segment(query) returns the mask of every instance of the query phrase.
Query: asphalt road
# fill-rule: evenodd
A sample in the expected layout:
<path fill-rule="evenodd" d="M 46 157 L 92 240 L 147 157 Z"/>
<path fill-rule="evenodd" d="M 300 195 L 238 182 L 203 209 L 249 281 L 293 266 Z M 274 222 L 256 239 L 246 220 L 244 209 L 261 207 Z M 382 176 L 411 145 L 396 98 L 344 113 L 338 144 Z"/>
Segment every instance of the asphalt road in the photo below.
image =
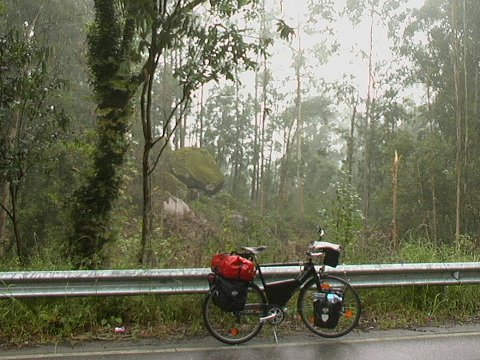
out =
<path fill-rule="evenodd" d="M 480 325 L 429 328 L 413 330 L 375 331 L 357 331 L 339 339 L 325 339 L 306 333 L 293 336 L 283 336 L 279 333 L 279 342 L 275 343 L 270 329 L 264 328 L 262 336 L 242 345 L 236 346 L 226 346 L 210 337 L 178 340 L 150 339 L 134 340 L 120 337 L 111 341 L 101 341 L 60 345 L 40 346 L 3 350 L 0 355 L 0 360 L 39 359 L 59 359 L 78 360 L 91 359 L 98 360 L 103 359 L 164 360 L 213 360 L 262 359 L 296 360 L 319 359 L 338 360 L 343 359 L 374 360 L 379 359 L 398 360 L 411 359 L 434 360 L 480 360 Z"/>

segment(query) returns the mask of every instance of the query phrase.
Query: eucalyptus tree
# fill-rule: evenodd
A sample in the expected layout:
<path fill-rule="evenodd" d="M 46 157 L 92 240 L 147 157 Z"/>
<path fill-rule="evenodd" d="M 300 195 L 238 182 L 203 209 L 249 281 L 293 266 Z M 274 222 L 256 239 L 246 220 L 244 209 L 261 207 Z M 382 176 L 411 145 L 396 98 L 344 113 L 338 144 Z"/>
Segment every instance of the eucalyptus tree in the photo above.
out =
<path fill-rule="evenodd" d="M 363 208 L 365 221 L 368 221 L 370 209 L 371 193 L 371 168 L 372 140 L 370 128 L 371 129 L 374 110 L 377 85 L 375 81 L 376 77 L 375 70 L 375 66 L 373 57 L 374 47 L 374 38 L 377 20 L 379 17 L 380 0 L 357 0 L 348 2 L 345 10 L 349 14 L 351 21 L 355 24 L 359 24 L 363 16 L 368 12 L 369 21 L 368 39 L 368 49 L 365 54 L 367 65 L 367 77 L 368 81 L 367 90 L 365 98 L 365 113 L 363 117 L 364 122 L 363 127 Z"/>
<path fill-rule="evenodd" d="M 278 191 L 278 198 L 281 204 L 286 202 L 290 191 L 295 191 L 296 217 L 298 228 L 302 233 L 305 229 L 305 197 L 304 193 L 305 181 L 305 162 L 303 158 L 305 131 L 304 133 L 305 123 L 302 107 L 304 97 L 309 98 L 326 91 L 323 85 L 325 81 L 317 75 L 320 66 L 325 64 L 330 56 L 337 50 L 336 43 L 325 39 L 331 39 L 332 32 L 331 25 L 335 18 L 334 1 L 325 1 L 320 4 L 314 1 L 307 1 L 300 4 L 294 4 L 295 8 L 290 9 L 291 16 L 287 21 L 296 24 L 294 38 L 289 47 L 292 57 L 290 74 L 285 76 L 285 80 L 295 84 L 295 89 L 290 90 L 285 97 L 285 109 L 279 118 L 284 120 L 283 135 L 284 142 L 282 156 L 280 163 Z M 318 42 L 319 35 L 323 36 L 324 40 Z M 280 211 L 286 210 L 285 206 L 280 206 Z M 294 184 L 293 188 L 289 188 L 288 183 Z M 294 107 L 289 106 L 293 103 Z"/>
<path fill-rule="evenodd" d="M 411 13 L 404 14 L 403 18 L 410 21 L 404 32 L 404 46 L 400 48 L 401 53 L 412 59 L 415 65 L 410 80 L 423 83 L 427 97 L 426 109 L 428 129 L 452 146 L 446 147 L 455 150 L 449 153 L 453 166 L 447 166 L 443 173 L 430 173 L 430 181 L 437 188 L 443 187 L 442 179 L 451 185 L 451 177 L 445 178 L 444 173 L 455 174 L 455 186 L 447 192 L 456 194 L 455 200 L 443 204 L 443 198 L 436 196 L 432 204 L 434 215 L 442 208 L 448 209 L 448 219 L 454 218 L 455 237 L 459 240 L 462 234 L 478 233 L 479 225 L 475 215 L 480 207 L 479 198 L 470 190 L 477 186 L 478 172 L 477 174 L 479 149 L 474 140 L 478 135 L 478 127 L 470 120 L 478 115 L 479 32 L 478 27 L 479 22 L 480 4 L 475 1 L 428 0 L 422 8 Z M 437 156 L 444 156 L 439 152 Z"/>

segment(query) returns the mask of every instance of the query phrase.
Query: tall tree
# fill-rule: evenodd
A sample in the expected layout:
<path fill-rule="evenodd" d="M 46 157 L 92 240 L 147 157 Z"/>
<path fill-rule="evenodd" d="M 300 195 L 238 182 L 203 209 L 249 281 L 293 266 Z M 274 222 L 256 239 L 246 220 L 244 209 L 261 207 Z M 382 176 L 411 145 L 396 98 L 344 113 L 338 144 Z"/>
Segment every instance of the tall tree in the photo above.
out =
<path fill-rule="evenodd" d="M 148 58 L 143 68 L 146 77 L 143 85 L 141 97 L 141 114 L 145 144 L 143 156 L 143 219 L 141 249 L 139 259 L 144 264 L 146 260 L 146 250 L 150 242 L 152 214 L 151 175 L 170 139 L 182 120 L 195 92 L 208 82 L 222 77 L 235 82 L 234 125 L 236 132 L 232 140 L 235 145 L 231 154 L 232 168 L 232 189 L 238 191 L 243 165 L 243 147 L 242 138 L 244 117 L 240 110 L 239 87 L 237 69 L 252 70 L 256 63 L 251 59 L 251 53 L 265 51 L 264 46 L 244 41 L 243 31 L 231 18 L 242 10 L 247 11 L 251 17 L 256 15 L 255 2 L 245 2 L 240 4 L 233 0 L 201 1 L 183 2 L 165 2 L 160 6 L 155 2 L 151 2 L 150 7 L 143 13 L 149 25 L 142 36 L 143 44 L 147 44 Z M 170 110 L 164 108 L 165 118 L 159 135 L 155 134 L 156 125 L 152 120 L 152 101 L 153 87 L 160 58 L 169 49 L 174 49 L 184 61 L 172 63 L 172 73 L 177 80 L 180 95 L 173 103 Z M 150 158 L 152 150 L 158 144 L 160 148 L 152 162 Z M 185 129 L 185 124 L 180 128 Z"/>
<path fill-rule="evenodd" d="M 16 253 L 22 263 L 30 253 L 30 243 L 25 241 L 21 230 L 23 205 L 21 200 L 27 196 L 23 190 L 32 170 L 44 160 L 45 155 L 57 140 L 64 117 L 63 111 L 58 107 L 57 96 L 65 83 L 59 78 L 59 73 L 55 68 L 53 48 L 49 46 L 49 34 L 41 31 L 49 24 L 41 7 L 31 7 L 23 3 L 9 3 L 5 16 L 0 23 L 1 36 L 0 61 L 0 140 L 0 182 L 1 186 L 0 205 L 0 237 L 3 250 L 8 250 L 13 242 L 7 242 L 5 228 L 5 213 L 11 221 L 16 247 Z M 32 233 L 32 226 L 28 223 L 28 231 Z"/>
<path fill-rule="evenodd" d="M 296 55 L 295 64 L 296 88 L 296 97 L 295 101 L 296 109 L 295 113 L 297 125 L 296 134 L 296 160 L 297 162 L 296 177 L 298 193 L 298 198 L 299 224 L 301 230 L 305 231 L 304 185 L 302 151 L 303 141 L 303 132 L 302 103 L 302 88 L 301 73 L 304 63 L 304 57 L 301 44 L 300 27 L 299 25 L 297 37 L 298 37 L 298 47 Z"/>
<path fill-rule="evenodd" d="M 127 136 L 132 108 L 131 101 L 144 75 L 132 72 L 132 66 L 135 62 L 134 52 L 136 23 L 135 18 L 142 4 L 131 1 L 120 2 L 109 0 L 94 0 L 95 19 L 89 30 L 88 39 L 89 54 L 88 61 L 92 75 L 92 82 L 97 103 L 97 124 L 98 140 L 93 162 L 93 169 L 85 184 L 76 191 L 72 214 L 74 232 L 70 239 L 70 254 L 78 266 L 95 267 L 99 260 L 97 257 L 105 244 L 111 239 L 110 228 L 110 212 L 117 197 L 121 181 L 119 170 L 123 163 L 128 146 Z"/>

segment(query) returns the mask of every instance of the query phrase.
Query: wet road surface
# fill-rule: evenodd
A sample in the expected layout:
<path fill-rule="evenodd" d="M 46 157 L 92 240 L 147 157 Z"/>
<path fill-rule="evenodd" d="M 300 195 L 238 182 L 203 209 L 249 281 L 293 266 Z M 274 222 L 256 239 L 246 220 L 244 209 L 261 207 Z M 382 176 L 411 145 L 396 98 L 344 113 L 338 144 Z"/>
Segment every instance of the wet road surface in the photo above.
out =
<path fill-rule="evenodd" d="M 110 341 L 91 342 L 66 345 L 53 345 L 4 350 L 0 355 L 0 360 L 41 359 L 63 359 L 76 360 L 93 359 L 174 360 L 246 360 L 277 359 L 281 360 L 318 359 L 338 360 L 343 359 L 373 360 L 380 359 L 398 360 L 409 359 L 436 360 L 480 360 L 480 325 L 409 330 L 371 331 L 357 331 L 338 339 L 324 339 L 306 332 L 295 336 L 283 336 L 279 333 L 279 342 L 275 343 L 270 329 L 265 328 L 262 335 L 245 344 L 237 346 L 227 346 L 209 337 L 192 338 L 180 340 L 147 339 L 135 340 L 120 337 Z"/>

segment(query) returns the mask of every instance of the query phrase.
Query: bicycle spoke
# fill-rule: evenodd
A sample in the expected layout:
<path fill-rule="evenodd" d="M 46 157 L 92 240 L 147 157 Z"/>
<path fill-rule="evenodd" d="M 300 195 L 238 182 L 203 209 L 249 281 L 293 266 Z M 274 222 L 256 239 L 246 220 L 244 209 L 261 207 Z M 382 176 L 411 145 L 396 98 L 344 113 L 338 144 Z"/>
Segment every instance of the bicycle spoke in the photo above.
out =
<path fill-rule="evenodd" d="M 317 286 L 314 280 L 309 281 L 301 291 L 298 303 L 298 309 L 303 320 L 307 327 L 313 332 L 321 336 L 328 337 L 337 337 L 345 335 L 355 327 L 359 320 L 361 310 L 360 305 L 360 300 L 357 293 L 348 283 L 341 279 L 331 276 L 327 276 L 323 279 L 325 287 L 322 286 L 322 290 L 318 290 Z M 336 314 L 331 314 L 325 305 L 324 311 L 320 308 L 313 306 L 318 296 L 326 296 L 329 292 L 333 294 L 338 293 L 341 298 L 341 304 L 338 304 L 340 311 Z"/>
<path fill-rule="evenodd" d="M 203 312 L 204 320 L 208 330 L 214 337 L 223 342 L 229 344 L 238 344 L 247 341 L 255 336 L 259 332 L 263 325 L 260 321 L 264 311 L 264 301 L 259 289 L 255 286 L 250 288 L 245 306 L 242 311 L 234 312 L 225 312 L 212 303 L 212 297 L 208 294 L 204 303 Z"/>

